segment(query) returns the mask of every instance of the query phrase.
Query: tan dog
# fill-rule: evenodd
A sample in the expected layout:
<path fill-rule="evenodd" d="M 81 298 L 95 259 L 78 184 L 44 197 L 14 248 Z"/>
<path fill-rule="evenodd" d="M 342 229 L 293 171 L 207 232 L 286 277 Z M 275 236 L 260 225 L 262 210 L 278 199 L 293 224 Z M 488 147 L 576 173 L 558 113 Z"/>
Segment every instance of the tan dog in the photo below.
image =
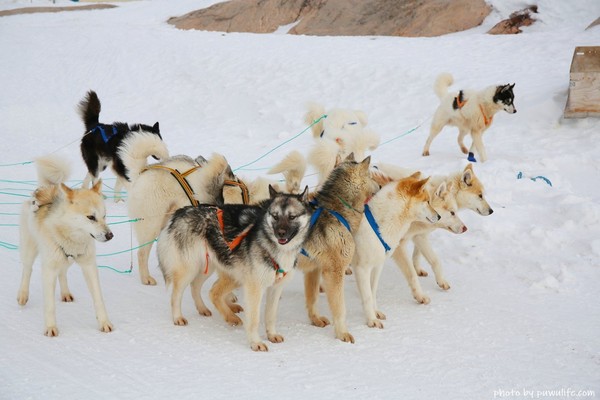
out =
<path fill-rule="evenodd" d="M 363 215 L 365 201 L 380 188 L 370 177 L 369 172 L 370 156 L 361 162 L 354 162 L 353 153 L 334 169 L 314 197 L 318 208 L 315 213 L 320 212 L 304 245 L 303 255 L 298 258 L 298 268 L 305 272 L 305 286 L 306 304 L 309 318 L 315 326 L 324 327 L 330 323 L 326 317 L 320 315 L 317 308 L 317 300 L 319 292 L 319 283 L 322 276 L 330 309 L 332 313 L 335 336 L 342 341 L 354 343 L 354 338 L 349 332 L 346 325 L 346 314 L 344 294 L 344 276 L 346 267 L 351 263 L 355 245 L 352 233 L 357 230 Z M 336 214 L 342 217 L 337 218 Z"/>
<path fill-rule="evenodd" d="M 108 318 L 101 292 L 96 261 L 95 240 L 102 242 L 110 240 L 113 236 L 105 221 L 106 215 L 100 180 L 90 189 L 71 189 L 63 184 L 69 173 L 69 166 L 59 158 L 47 156 L 36 160 L 40 184 L 39 188 L 35 191 L 33 201 L 27 201 L 23 204 L 20 219 L 20 252 L 23 270 L 21 283 L 17 298 L 19 305 L 25 305 L 29 297 L 29 287 L 33 263 L 38 255 L 41 255 L 44 306 L 45 336 L 58 336 L 55 307 L 55 287 L 57 278 L 59 280 L 62 300 L 66 302 L 74 301 L 68 286 L 66 273 L 69 266 L 76 262 L 80 265 L 92 296 L 100 331 L 111 332 L 114 328 Z"/>

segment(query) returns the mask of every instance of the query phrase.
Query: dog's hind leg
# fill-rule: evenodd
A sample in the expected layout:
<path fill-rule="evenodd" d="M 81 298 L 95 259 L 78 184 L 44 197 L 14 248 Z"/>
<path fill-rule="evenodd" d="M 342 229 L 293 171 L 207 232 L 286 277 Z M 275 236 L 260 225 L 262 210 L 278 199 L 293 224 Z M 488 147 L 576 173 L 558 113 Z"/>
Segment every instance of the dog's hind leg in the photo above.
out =
<path fill-rule="evenodd" d="M 457 140 L 459 146 L 461 150 L 464 154 L 468 154 L 469 150 L 467 148 L 464 143 L 464 139 L 466 135 L 470 132 L 466 129 L 461 127 L 459 129 L 459 134 Z"/>
<path fill-rule="evenodd" d="M 74 298 L 70 291 L 68 286 L 67 275 L 67 270 L 65 269 L 60 271 L 58 276 L 61 294 L 61 300 L 64 302 L 73 302 Z"/>
<path fill-rule="evenodd" d="M 414 268 L 413 267 L 411 262 L 406 253 L 406 241 L 402 239 L 392 255 L 393 259 L 402 272 L 410 287 L 414 298 L 418 303 L 427 304 L 430 302 L 430 298 L 424 294 Z"/>
<path fill-rule="evenodd" d="M 114 201 L 116 202 L 123 201 L 122 194 L 123 187 L 124 188 L 128 188 L 129 184 L 129 182 L 123 178 L 119 176 L 117 176 L 115 185 L 114 190 Z"/>
<path fill-rule="evenodd" d="M 232 310 L 226 301 L 232 291 L 240 286 L 235 280 L 226 274 L 218 271 L 219 278 L 215 281 L 209 293 L 211 300 L 224 319 L 228 324 L 233 326 L 242 325 L 242 321 Z"/>
<path fill-rule="evenodd" d="M 378 310 L 377 301 L 377 295 L 378 285 L 381 273 L 383 269 L 383 265 L 381 265 L 373 269 L 371 273 L 371 290 L 373 301 L 373 305 L 377 319 L 381 320 L 385 320 L 386 318 L 385 314 Z"/>
<path fill-rule="evenodd" d="M 256 281 L 251 278 L 244 283 L 244 291 L 246 320 L 245 326 L 248 340 L 253 351 L 268 351 L 268 347 L 262 342 L 258 333 L 258 329 L 260 321 L 260 308 L 263 295 L 263 290 L 260 281 Z"/>
<path fill-rule="evenodd" d="M 344 293 L 344 277 L 345 265 L 336 265 L 334 264 L 323 270 L 323 279 L 325 283 L 325 289 L 329 305 L 332 313 L 334 330 L 337 338 L 341 341 L 355 343 L 354 338 L 348 331 L 346 324 L 346 313 Z"/>
<path fill-rule="evenodd" d="M 21 262 L 23 265 L 23 271 L 21 277 L 21 285 L 17 294 L 17 301 L 20 305 L 24 306 L 29 299 L 29 284 L 31 281 L 31 274 L 33 270 L 33 263 L 38 254 L 38 250 L 34 240 L 30 237 L 26 227 L 27 221 L 23 221 L 21 217 L 21 240 L 19 244 L 19 249 L 21 253 Z"/>
<path fill-rule="evenodd" d="M 213 269 L 211 268 L 206 271 L 205 274 L 203 270 L 195 276 L 191 283 L 191 292 L 196 308 L 200 315 L 206 316 L 208 317 L 212 315 L 212 313 L 206 306 L 202 299 L 201 292 L 202 287 L 205 281 L 212 275 Z"/>
<path fill-rule="evenodd" d="M 151 217 L 141 219 L 134 224 L 135 233 L 140 247 L 137 252 L 139 273 L 142 284 L 147 285 L 156 285 L 156 280 L 150 275 L 148 267 L 148 261 L 154 240 L 160 232 L 161 228 L 161 218 L 154 216 L 149 216 Z"/>
<path fill-rule="evenodd" d="M 374 304 L 374 300 L 371 285 L 371 278 L 372 270 L 371 266 L 362 265 L 358 266 L 354 266 L 357 284 L 361 298 L 364 312 L 367 320 L 367 325 L 370 327 L 376 327 L 382 329 L 383 325 L 377 318 Z"/>
<path fill-rule="evenodd" d="M 427 235 L 417 235 L 412 238 L 416 247 L 418 247 L 420 251 L 431 266 L 435 275 L 436 281 L 439 287 L 445 290 L 450 289 L 450 285 L 446 280 L 443 274 L 441 263 L 439 259 L 432 248 Z"/>
<path fill-rule="evenodd" d="M 265 308 L 265 323 L 268 340 L 274 343 L 280 343 L 284 341 L 284 337 L 276 332 L 276 321 L 279 301 L 285 284 L 290 281 L 294 271 L 290 270 L 285 277 L 285 282 L 279 282 L 276 284 L 267 288 L 267 292 Z"/>
<path fill-rule="evenodd" d="M 422 154 L 424 156 L 429 156 L 430 154 L 430 147 L 432 142 L 435 138 L 441 131 L 445 125 L 446 124 L 441 124 L 437 122 L 435 116 L 430 129 L 430 133 L 426 141 Z"/>
<path fill-rule="evenodd" d="M 306 304 L 309 319 L 311 320 L 312 324 L 318 327 L 324 327 L 330 324 L 330 321 L 325 317 L 320 315 L 318 311 L 317 303 L 319 291 L 319 286 L 321 275 L 321 271 L 320 267 L 314 267 L 314 268 L 305 272 L 304 277 L 304 281 Z"/>
<path fill-rule="evenodd" d="M 100 331 L 108 333 L 114 329 L 112 324 L 109 320 L 101 291 L 98 270 L 95 260 L 95 255 L 92 255 L 83 260 L 77 260 L 78 264 L 80 265 L 83 272 L 86 283 L 92 296 L 96 317 Z"/>

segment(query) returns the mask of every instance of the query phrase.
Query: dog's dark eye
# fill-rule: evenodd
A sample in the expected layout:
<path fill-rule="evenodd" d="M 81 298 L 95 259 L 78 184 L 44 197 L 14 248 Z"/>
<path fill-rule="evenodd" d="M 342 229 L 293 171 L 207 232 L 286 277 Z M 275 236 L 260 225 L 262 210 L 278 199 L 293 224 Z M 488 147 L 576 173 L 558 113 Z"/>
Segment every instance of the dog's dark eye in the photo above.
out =
<path fill-rule="evenodd" d="M 483 199 L 483 194 L 479 194 L 479 198 L 482 199 Z"/>
<path fill-rule="evenodd" d="M 96 221 L 96 217 L 94 215 L 90 215 L 86 217 L 88 218 L 88 220 L 92 221 Z"/>
<path fill-rule="evenodd" d="M 449 212 L 451 213 L 451 216 L 455 216 L 455 212 L 453 211 Z"/>
<path fill-rule="evenodd" d="M 287 217 L 291 220 L 293 220 L 297 217 L 294 215 L 289 215 L 289 217 Z"/>
<path fill-rule="evenodd" d="M 271 215 L 274 220 L 277 221 L 279 220 L 279 216 L 275 214 L 273 214 Z"/>

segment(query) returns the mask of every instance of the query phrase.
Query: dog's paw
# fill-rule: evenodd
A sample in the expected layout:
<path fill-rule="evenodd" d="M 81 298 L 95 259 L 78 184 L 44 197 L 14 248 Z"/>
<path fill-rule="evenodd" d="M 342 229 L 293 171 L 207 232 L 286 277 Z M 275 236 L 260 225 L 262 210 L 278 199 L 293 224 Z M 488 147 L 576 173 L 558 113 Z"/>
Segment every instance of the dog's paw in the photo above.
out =
<path fill-rule="evenodd" d="M 429 150 L 425 150 L 422 152 L 422 156 L 429 156 L 430 154 Z"/>
<path fill-rule="evenodd" d="M 463 145 L 460 146 L 462 152 L 465 154 L 469 154 L 469 152 L 467 148 L 468 147 L 466 147 Z"/>
<path fill-rule="evenodd" d="M 429 276 L 428 275 L 428 274 L 425 270 L 418 268 L 416 270 L 417 275 L 423 277 Z"/>
<path fill-rule="evenodd" d="M 382 320 L 386 320 L 386 315 L 380 311 L 378 311 L 376 310 L 375 312 L 377 319 Z"/>
<path fill-rule="evenodd" d="M 282 335 L 278 334 L 268 334 L 268 340 L 273 343 L 280 343 L 284 342 L 284 338 Z"/>
<path fill-rule="evenodd" d="M 187 319 L 182 316 L 181 317 L 175 318 L 174 317 L 174 321 L 173 319 L 175 325 L 180 326 L 184 326 L 188 325 L 188 323 Z"/>
<path fill-rule="evenodd" d="M 371 328 L 376 328 L 383 329 L 384 326 L 383 325 L 380 320 L 369 320 L 367 323 L 367 325 Z"/>
<path fill-rule="evenodd" d="M 350 268 L 352 267 L 347 267 L 345 270 L 345 275 L 352 275 L 353 273 L 352 269 Z"/>
<path fill-rule="evenodd" d="M 116 195 L 114 198 L 114 202 L 117 203 L 121 202 L 125 202 L 125 201 L 120 195 Z"/>
<path fill-rule="evenodd" d="M 325 291 L 324 287 L 321 285 L 319 285 L 319 293 L 324 293 Z"/>
<path fill-rule="evenodd" d="M 66 302 L 73 302 L 74 300 L 74 298 L 72 294 L 70 293 L 64 293 L 66 294 L 61 294 L 61 301 Z"/>
<path fill-rule="evenodd" d="M 437 281 L 438 286 L 444 290 L 449 290 L 450 288 L 450 287 L 449 283 L 445 280 L 439 280 L 441 281 Z"/>
<path fill-rule="evenodd" d="M 348 332 L 343 332 L 339 334 L 336 334 L 336 338 L 344 342 L 352 343 L 354 344 L 355 342 L 354 337 Z"/>
<path fill-rule="evenodd" d="M 225 320 L 228 325 L 235 326 L 239 326 L 243 325 L 243 321 L 238 316 L 234 315 L 230 315 L 230 316 L 225 317 Z"/>
<path fill-rule="evenodd" d="M 430 302 L 430 298 L 426 295 L 422 293 L 418 293 L 414 294 L 414 297 L 417 302 L 421 304 L 429 304 Z"/>
<path fill-rule="evenodd" d="M 52 326 L 50 327 L 46 327 L 44 334 L 46 336 L 50 337 L 54 337 L 58 336 L 58 329 L 56 326 Z"/>
<path fill-rule="evenodd" d="M 330 324 L 330 322 L 327 318 L 323 316 L 319 316 L 315 315 L 310 317 L 312 324 L 318 327 L 324 327 Z"/>
<path fill-rule="evenodd" d="M 212 316 L 212 313 L 208 308 L 204 307 L 205 308 L 197 308 L 199 314 L 203 316 L 208 317 Z"/>
<path fill-rule="evenodd" d="M 142 284 L 147 285 L 155 286 L 157 283 L 155 279 L 151 276 L 146 276 L 148 277 L 143 277 L 141 278 Z"/>
<path fill-rule="evenodd" d="M 19 292 L 17 298 L 18 304 L 22 306 L 24 306 L 28 301 L 28 293 L 26 292 Z"/>
<path fill-rule="evenodd" d="M 233 313 L 239 313 L 244 311 L 243 307 L 241 305 L 234 303 L 233 303 L 228 304 L 228 305 L 230 309 Z"/>
<path fill-rule="evenodd" d="M 104 321 L 99 324 L 100 326 L 100 331 L 106 333 L 112 332 L 115 329 L 110 321 Z"/>
<path fill-rule="evenodd" d="M 473 162 L 477 162 L 476 157 L 475 159 L 474 153 L 470 152 L 466 152 L 464 153 L 468 153 L 468 158 L 467 156 L 468 161 Z"/>
<path fill-rule="evenodd" d="M 237 297 L 234 293 L 230 293 L 228 296 L 227 301 L 229 303 L 236 303 L 238 302 L 238 298 Z"/>
<path fill-rule="evenodd" d="M 264 343 L 260 342 L 256 342 L 251 344 L 251 349 L 254 351 L 268 352 L 268 348 Z"/>

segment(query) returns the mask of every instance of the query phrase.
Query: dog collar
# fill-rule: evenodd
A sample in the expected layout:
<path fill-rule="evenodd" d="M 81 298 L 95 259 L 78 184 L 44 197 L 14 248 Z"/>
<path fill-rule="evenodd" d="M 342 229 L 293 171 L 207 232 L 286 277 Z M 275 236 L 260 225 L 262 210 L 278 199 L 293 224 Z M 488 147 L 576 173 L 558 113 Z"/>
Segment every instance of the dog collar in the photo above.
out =
<path fill-rule="evenodd" d="M 370 226 L 374 232 L 384 248 L 386 252 L 386 253 L 391 250 L 390 246 L 386 243 L 382 236 L 380 232 L 379 226 L 376 221 L 367 203 L 364 206 L 364 214 Z"/>

